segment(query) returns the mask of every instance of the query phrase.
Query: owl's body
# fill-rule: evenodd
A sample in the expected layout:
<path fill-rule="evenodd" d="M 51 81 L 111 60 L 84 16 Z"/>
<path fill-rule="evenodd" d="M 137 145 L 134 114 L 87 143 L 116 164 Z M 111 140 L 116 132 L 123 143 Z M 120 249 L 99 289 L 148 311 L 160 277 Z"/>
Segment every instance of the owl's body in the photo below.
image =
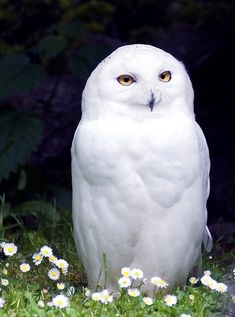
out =
<path fill-rule="evenodd" d="M 93 289 L 99 284 L 104 284 L 105 277 L 103 255 L 107 261 L 106 286 L 113 289 L 117 288 L 117 281 L 121 268 L 125 266 L 141 268 L 147 278 L 158 276 L 169 282 L 171 287 L 183 284 L 200 257 L 203 237 L 207 237 L 206 223 L 207 219 L 206 203 L 209 192 L 209 155 L 204 135 L 194 119 L 193 108 L 193 92 L 189 78 L 182 64 L 168 54 L 156 48 L 144 45 L 121 47 L 98 66 L 89 79 L 83 94 L 83 114 L 74 138 L 72 149 L 73 207 L 73 219 L 76 244 L 88 277 L 88 286 Z M 130 74 L 136 81 L 127 86 L 122 86 L 116 79 L 123 74 Z M 167 70 L 171 72 L 172 79 L 168 82 L 161 82 L 158 75 Z M 148 292 L 152 289 L 148 282 L 145 287 Z"/>

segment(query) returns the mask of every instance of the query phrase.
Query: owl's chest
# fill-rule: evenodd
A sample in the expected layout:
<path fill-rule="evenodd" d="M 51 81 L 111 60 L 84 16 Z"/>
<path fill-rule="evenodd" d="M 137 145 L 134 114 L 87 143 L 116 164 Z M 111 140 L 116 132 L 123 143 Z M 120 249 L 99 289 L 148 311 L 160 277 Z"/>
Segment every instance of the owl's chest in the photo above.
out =
<path fill-rule="evenodd" d="M 114 183 L 119 182 L 121 178 L 125 177 L 134 172 L 149 181 L 162 177 L 174 182 L 186 177 L 190 180 L 193 176 L 193 171 L 198 162 L 198 147 L 196 134 L 191 121 L 184 117 L 174 118 L 169 117 L 161 120 L 150 120 L 140 123 L 131 122 L 127 120 L 111 120 L 107 119 L 87 122 L 81 122 L 74 139 L 73 146 L 78 165 L 81 172 L 88 181 L 93 183 L 100 182 Z"/>

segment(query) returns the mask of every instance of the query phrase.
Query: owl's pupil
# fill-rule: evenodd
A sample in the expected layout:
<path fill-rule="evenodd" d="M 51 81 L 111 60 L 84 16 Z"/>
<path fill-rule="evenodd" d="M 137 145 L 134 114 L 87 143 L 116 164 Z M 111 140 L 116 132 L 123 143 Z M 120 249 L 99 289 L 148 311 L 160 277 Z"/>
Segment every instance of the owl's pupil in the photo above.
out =
<path fill-rule="evenodd" d="M 124 77 L 124 82 L 127 82 L 125 83 L 129 82 L 129 78 L 128 77 Z"/>
<path fill-rule="evenodd" d="M 163 79 L 164 80 L 166 76 L 164 75 L 166 74 L 161 74 L 161 79 Z"/>

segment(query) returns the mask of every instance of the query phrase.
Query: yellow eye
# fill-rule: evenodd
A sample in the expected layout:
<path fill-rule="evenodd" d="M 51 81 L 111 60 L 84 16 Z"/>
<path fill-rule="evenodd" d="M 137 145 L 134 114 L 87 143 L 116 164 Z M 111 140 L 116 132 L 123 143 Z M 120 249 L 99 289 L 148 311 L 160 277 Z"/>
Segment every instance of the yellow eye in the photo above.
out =
<path fill-rule="evenodd" d="M 169 71 L 165 71 L 163 72 L 159 75 L 159 77 L 160 81 L 165 82 L 169 82 L 171 79 L 171 72 Z"/>
<path fill-rule="evenodd" d="M 128 75 L 120 75 L 117 79 L 120 84 L 124 86 L 128 86 L 132 84 L 134 81 L 135 83 L 135 80 L 132 76 Z"/>

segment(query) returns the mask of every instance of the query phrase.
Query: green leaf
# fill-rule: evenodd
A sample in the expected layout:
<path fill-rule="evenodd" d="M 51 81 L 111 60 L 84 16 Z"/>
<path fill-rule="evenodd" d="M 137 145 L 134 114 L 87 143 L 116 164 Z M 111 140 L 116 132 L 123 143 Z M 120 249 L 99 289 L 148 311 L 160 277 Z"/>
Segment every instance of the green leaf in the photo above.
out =
<path fill-rule="evenodd" d="M 25 162 L 32 152 L 32 151 L 36 149 L 41 140 L 42 136 L 42 125 L 40 121 L 36 118 L 30 115 L 22 113 L 17 113 L 13 111 L 5 111 L 0 113 L 0 136 L 1 134 L 0 142 L 0 181 L 4 178 L 8 178 L 11 171 L 16 171 L 19 166 Z"/>
<path fill-rule="evenodd" d="M 67 42 L 64 37 L 60 36 L 57 36 L 51 35 L 46 37 L 45 37 L 31 50 L 35 53 L 36 53 L 45 58 L 50 59 L 55 57 L 61 53 L 65 50 L 67 46 Z"/>
<path fill-rule="evenodd" d="M 11 213 L 18 215 L 16 214 L 25 215 L 32 214 L 38 217 L 41 216 L 51 220 L 58 220 L 59 214 L 57 211 L 56 207 L 50 203 L 42 201 L 36 200 L 32 200 L 34 201 L 28 201 L 24 203 L 17 205 L 15 208 L 11 209 Z"/>
<path fill-rule="evenodd" d="M 32 88 L 40 81 L 45 78 L 45 74 L 40 66 L 32 64 L 27 56 L 23 54 L 12 54 L 4 57 L 0 59 L 0 99 L 13 95 L 20 92 L 28 90 Z"/>
<path fill-rule="evenodd" d="M 83 23 L 79 20 L 75 20 L 58 29 L 59 32 L 66 38 L 73 40 L 77 40 L 82 38 L 87 32 L 84 28 Z"/>
<path fill-rule="evenodd" d="M 87 45 L 85 46 L 80 49 L 78 54 L 70 59 L 68 66 L 70 70 L 71 71 L 75 74 L 76 74 L 83 79 L 87 79 L 91 72 L 97 65 L 100 62 L 111 53 L 112 49 L 107 45 L 102 43 L 95 43 L 97 44 L 93 44 Z"/>

